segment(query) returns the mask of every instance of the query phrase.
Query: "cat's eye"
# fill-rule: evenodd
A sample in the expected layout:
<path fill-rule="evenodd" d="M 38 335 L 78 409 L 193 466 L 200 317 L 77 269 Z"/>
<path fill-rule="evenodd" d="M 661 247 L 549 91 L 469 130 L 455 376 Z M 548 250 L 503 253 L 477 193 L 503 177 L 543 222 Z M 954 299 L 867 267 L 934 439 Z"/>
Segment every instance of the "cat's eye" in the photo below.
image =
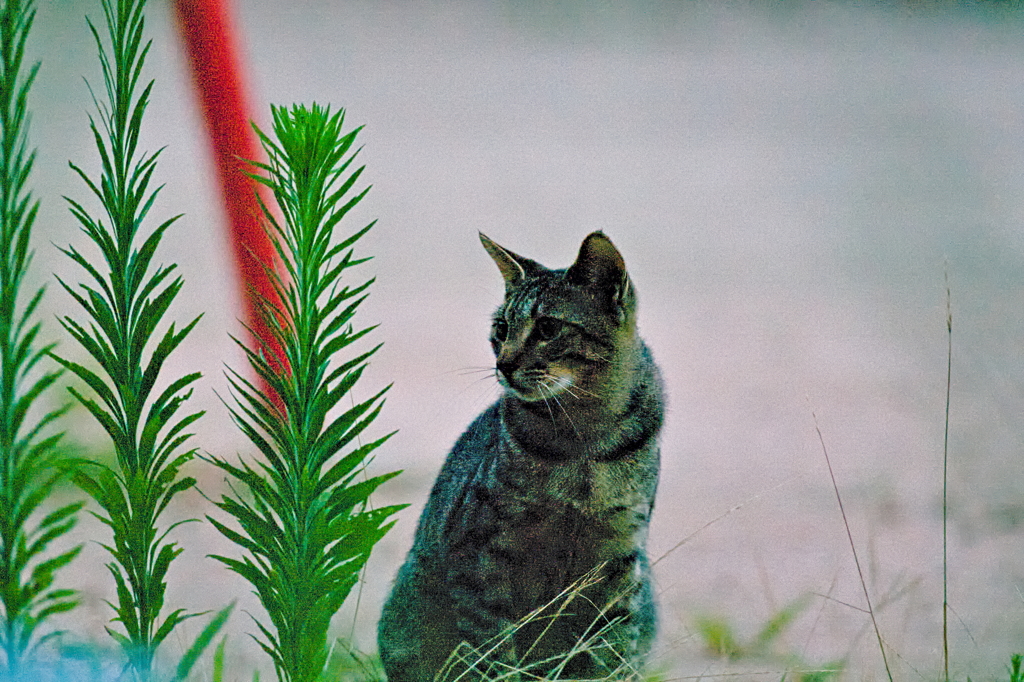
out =
<path fill-rule="evenodd" d="M 503 320 L 499 319 L 494 321 L 493 326 L 493 336 L 497 341 L 502 342 L 507 338 L 509 329 L 507 323 Z"/>
<path fill-rule="evenodd" d="M 553 339 L 558 335 L 562 328 L 562 323 L 557 320 L 550 318 L 541 318 L 536 322 L 534 327 L 535 333 L 538 339 L 544 341 L 549 341 Z"/>

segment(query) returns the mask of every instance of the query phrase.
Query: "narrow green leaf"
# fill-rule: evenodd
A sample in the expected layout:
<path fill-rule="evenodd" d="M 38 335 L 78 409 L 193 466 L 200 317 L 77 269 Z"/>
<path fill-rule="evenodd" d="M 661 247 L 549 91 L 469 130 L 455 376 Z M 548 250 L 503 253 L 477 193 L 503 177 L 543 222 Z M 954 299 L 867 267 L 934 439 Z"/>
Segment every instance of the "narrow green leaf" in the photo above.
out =
<path fill-rule="evenodd" d="M 112 412 L 120 406 L 114 394 L 102 379 L 96 374 L 83 366 L 55 355 L 51 355 L 52 358 L 77 376 L 91 388 L 101 399 Z M 82 400 L 77 391 L 71 390 L 72 394 L 81 402 Z M 114 416 L 110 420 L 115 421 Z"/>
<path fill-rule="evenodd" d="M 186 679 L 199 658 L 226 622 L 234 607 L 234 602 L 217 613 L 199 634 L 179 661 L 173 682 L 180 682 Z M 222 667 L 223 663 L 223 642 L 217 649 Z M 216 656 L 215 657 L 215 668 L 217 667 Z M 215 670 L 214 677 L 219 675 Z"/>
<path fill-rule="evenodd" d="M 123 428 L 114 418 L 94 401 L 85 397 L 72 387 L 68 387 L 68 391 L 89 411 L 111 437 L 115 443 L 115 447 L 124 447 L 128 440 Z"/>
<path fill-rule="evenodd" d="M 182 622 L 190 618 L 199 614 L 187 614 L 184 609 L 177 609 L 166 617 L 153 637 L 152 644 L 154 648 L 164 641 L 169 634 Z"/>

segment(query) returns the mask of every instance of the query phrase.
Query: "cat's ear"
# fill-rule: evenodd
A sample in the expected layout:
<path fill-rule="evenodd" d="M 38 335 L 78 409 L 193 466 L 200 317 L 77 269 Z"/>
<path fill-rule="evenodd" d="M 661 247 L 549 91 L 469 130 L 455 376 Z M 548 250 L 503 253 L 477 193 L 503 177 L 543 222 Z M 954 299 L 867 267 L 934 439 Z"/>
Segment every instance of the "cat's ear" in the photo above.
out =
<path fill-rule="evenodd" d="M 568 270 L 566 274 L 568 281 L 574 284 L 602 289 L 610 293 L 614 303 L 622 305 L 632 297 L 632 289 L 623 258 L 618 250 L 604 232 L 596 231 L 587 236 L 582 244 L 576 261 Z"/>
<path fill-rule="evenodd" d="M 507 287 L 514 287 L 527 277 L 535 275 L 545 269 L 541 265 L 527 258 L 518 255 L 498 245 L 481 232 L 479 236 L 484 247 L 497 265 L 502 275 Z"/>

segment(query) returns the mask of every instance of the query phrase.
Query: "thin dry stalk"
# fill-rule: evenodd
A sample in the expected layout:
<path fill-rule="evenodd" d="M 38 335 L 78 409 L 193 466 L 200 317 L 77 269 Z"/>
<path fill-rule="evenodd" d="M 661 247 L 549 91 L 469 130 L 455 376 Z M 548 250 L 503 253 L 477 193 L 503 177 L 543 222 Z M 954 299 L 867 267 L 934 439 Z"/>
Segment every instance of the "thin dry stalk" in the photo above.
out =
<path fill-rule="evenodd" d="M 942 638 L 943 642 L 944 682 L 949 682 L 948 612 L 949 608 L 948 595 L 948 502 L 947 498 L 948 486 L 948 455 L 950 412 L 951 365 L 952 351 L 952 329 L 951 296 L 947 269 L 945 273 L 946 295 L 947 353 L 947 376 L 944 433 L 943 462 L 943 494 L 942 511 L 943 533 L 943 610 L 942 614 L 943 626 Z"/>
<path fill-rule="evenodd" d="M 816 414 L 812 411 L 815 427 L 824 455 L 848 538 L 860 581 L 867 605 L 867 609 L 875 632 L 885 669 L 889 680 L 893 682 L 893 678 L 880 631 L 871 602 L 864 574 L 859 559 L 848 520 L 825 443 L 818 422 Z"/>
<path fill-rule="evenodd" d="M 775 485 L 756 494 L 737 504 L 704 524 L 678 542 L 649 564 L 652 568 L 705 530 L 741 509 L 748 504 L 759 499 L 785 485 L 800 476 L 793 476 L 779 482 Z"/>
<path fill-rule="evenodd" d="M 572 649 L 557 657 L 525 665 L 522 661 L 532 652 L 532 647 L 511 664 L 495 659 L 495 655 L 527 624 L 545 619 L 550 621 L 549 626 L 564 613 L 570 602 L 577 598 L 587 599 L 582 593 L 601 580 L 603 564 L 594 568 L 546 604 L 534 610 L 505 631 L 491 639 L 480 648 L 475 648 L 464 642 L 449 656 L 448 660 L 434 679 L 441 682 L 462 682 L 467 679 L 501 682 L 508 680 L 542 682 L 546 679 L 533 672 L 539 667 L 543 668 L 560 661 L 563 665 L 581 653 L 606 649 L 610 646 L 603 634 L 614 625 L 614 621 L 604 623 L 595 631 L 586 633 Z M 622 660 L 619 666 L 602 680 L 615 681 L 642 680 L 640 673 L 632 668 L 628 661 Z M 563 667 L 556 664 L 551 671 L 557 678 Z M 601 610 L 595 622 L 602 620 L 610 605 Z M 538 641 L 547 633 L 546 629 L 538 635 Z M 554 613 L 548 613 L 554 607 Z"/>

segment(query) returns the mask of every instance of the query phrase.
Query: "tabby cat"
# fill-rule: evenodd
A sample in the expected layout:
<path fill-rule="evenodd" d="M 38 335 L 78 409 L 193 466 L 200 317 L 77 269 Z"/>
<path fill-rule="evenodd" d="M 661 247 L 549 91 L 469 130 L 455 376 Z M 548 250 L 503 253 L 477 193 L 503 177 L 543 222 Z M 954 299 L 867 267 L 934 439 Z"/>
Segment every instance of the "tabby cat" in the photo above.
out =
<path fill-rule="evenodd" d="M 438 476 L 420 520 L 412 548 L 398 575 L 379 622 L 379 651 L 389 682 L 428 682 L 434 679 L 478 679 L 506 674 L 511 666 L 548 679 L 626 677 L 638 671 L 655 635 L 655 612 L 645 542 L 658 479 L 659 458 L 658 435 L 663 422 L 664 402 L 659 371 L 636 329 L 636 296 L 619 251 L 602 232 L 594 232 L 585 239 L 573 266 L 555 271 L 508 251 L 481 234 L 480 239 L 505 279 L 505 299 L 494 315 L 490 337 L 503 396 L 476 419 L 457 442 Z"/>

